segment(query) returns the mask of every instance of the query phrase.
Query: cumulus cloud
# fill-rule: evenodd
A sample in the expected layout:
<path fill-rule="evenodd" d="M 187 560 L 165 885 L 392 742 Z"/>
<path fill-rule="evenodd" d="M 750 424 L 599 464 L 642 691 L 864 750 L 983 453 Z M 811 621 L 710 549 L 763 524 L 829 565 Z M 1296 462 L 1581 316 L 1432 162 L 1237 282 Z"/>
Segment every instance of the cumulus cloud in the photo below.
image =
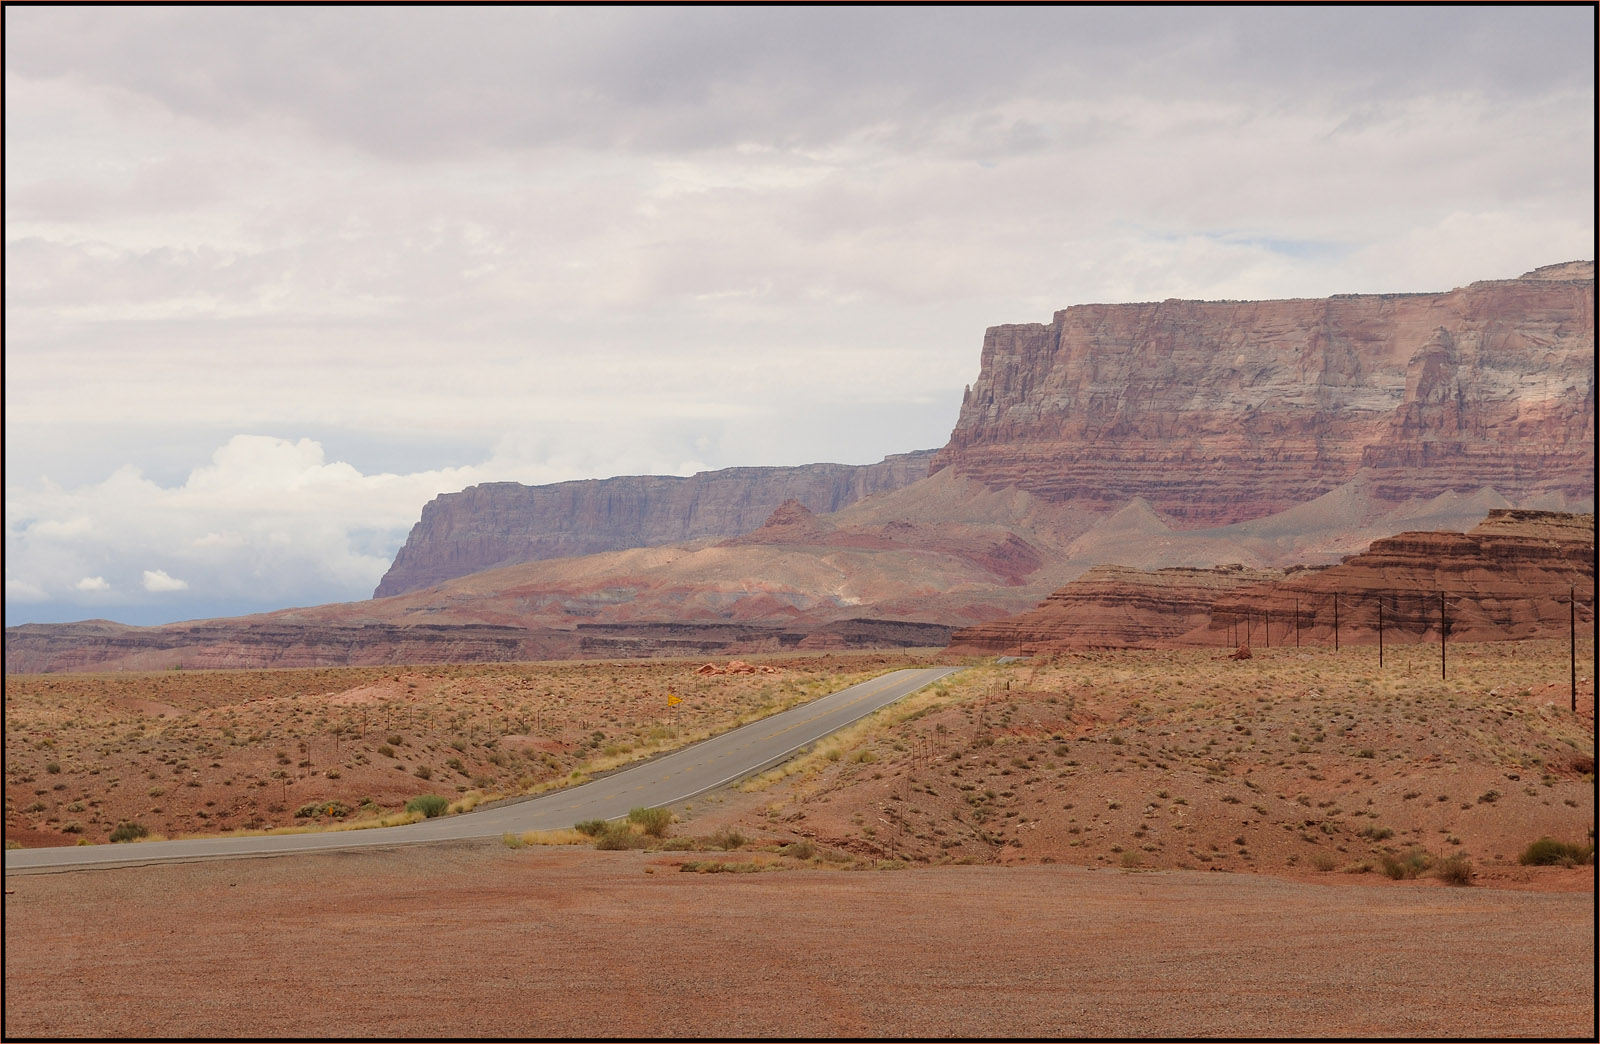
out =
<path fill-rule="evenodd" d="M 486 480 L 539 481 L 565 477 L 551 465 L 518 458 L 516 445 L 477 465 L 408 473 L 363 473 L 345 461 L 328 460 L 319 442 L 242 434 L 228 440 L 179 484 L 163 485 L 126 466 L 100 482 L 68 490 L 48 482 L 11 485 L 6 495 L 7 602 L 55 601 L 67 605 L 144 604 L 150 595 L 187 594 L 193 605 L 250 604 L 261 608 L 368 597 L 428 499 Z"/>
<path fill-rule="evenodd" d="M 185 591 L 189 589 L 189 585 L 186 581 L 170 576 L 163 570 L 144 570 L 142 576 L 142 586 L 147 591 L 157 593 L 180 591 Z"/>
<path fill-rule="evenodd" d="M 261 605 L 358 597 L 372 587 L 426 499 L 477 481 L 561 479 L 739 465 L 868 460 L 944 442 L 988 325 L 1039 320 L 1077 302 L 1437 290 L 1593 254 L 1593 11 L 1585 8 L 940 8 L 37 8 L 6 11 L 7 603 L 147 597 L 144 570 L 187 579 L 166 601 L 217 596 Z M 76 590 L 98 576 L 110 591 Z"/>

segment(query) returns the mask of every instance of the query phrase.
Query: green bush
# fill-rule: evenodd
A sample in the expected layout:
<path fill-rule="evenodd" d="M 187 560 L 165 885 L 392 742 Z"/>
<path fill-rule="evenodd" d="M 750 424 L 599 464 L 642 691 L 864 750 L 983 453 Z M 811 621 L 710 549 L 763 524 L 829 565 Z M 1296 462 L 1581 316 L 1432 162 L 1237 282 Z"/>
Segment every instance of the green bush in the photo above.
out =
<path fill-rule="evenodd" d="M 147 836 L 149 832 L 147 828 L 136 822 L 125 822 L 119 824 L 110 834 L 109 840 L 114 843 L 130 842 Z"/>
<path fill-rule="evenodd" d="M 1524 865 L 1557 865 L 1569 867 L 1587 864 L 1594 861 L 1595 851 L 1593 844 L 1566 843 L 1547 837 L 1542 837 L 1528 845 L 1519 858 L 1519 862 Z"/>
<path fill-rule="evenodd" d="M 574 825 L 574 829 L 583 834 L 590 837 L 598 837 L 606 830 L 607 824 L 605 820 L 599 819 L 593 819 L 579 822 Z"/>
<path fill-rule="evenodd" d="M 781 854 L 800 860 L 809 860 L 815 857 L 817 853 L 814 845 L 809 841 L 798 841 L 785 846 L 781 850 Z"/>
<path fill-rule="evenodd" d="M 1432 857 L 1422 848 L 1414 848 L 1403 857 L 1397 857 L 1387 854 L 1381 855 L 1382 873 L 1394 880 L 1408 880 L 1416 878 L 1429 869 L 1433 862 Z"/>
<path fill-rule="evenodd" d="M 406 812 L 421 812 L 425 818 L 435 818 L 445 813 L 449 806 L 449 802 L 445 797 L 434 794 L 419 795 L 407 803 Z"/>
<path fill-rule="evenodd" d="M 426 765 L 419 764 L 414 769 L 413 774 L 420 779 L 427 780 L 431 778 L 431 768 Z"/>
<path fill-rule="evenodd" d="M 665 836 L 672 819 L 670 810 L 663 808 L 636 807 L 630 810 L 627 817 L 629 822 L 639 824 L 646 834 L 657 838 Z"/>

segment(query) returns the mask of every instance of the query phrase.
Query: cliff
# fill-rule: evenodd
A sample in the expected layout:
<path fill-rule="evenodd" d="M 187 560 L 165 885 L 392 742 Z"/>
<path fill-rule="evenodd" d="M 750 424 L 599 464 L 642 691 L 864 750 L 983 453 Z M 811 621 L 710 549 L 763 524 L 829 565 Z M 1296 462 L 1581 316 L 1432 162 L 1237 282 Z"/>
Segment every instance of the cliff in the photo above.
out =
<path fill-rule="evenodd" d="M 1223 629 L 1249 615 L 1258 633 L 1266 612 L 1274 615 L 1273 642 L 1292 638 L 1292 623 L 1297 613 L 1302 641 L 1332 644 L 1337 596 L 1340 643 L 1376 642 L 1379 604 L 1383 607 L 1386 642 L 1438 641 L 1442 595 L 1448 638 L 1469 642 L 1567 636 L 1570 624 L 1568 597 L 1574 593 L 1580 605 L 1579 627 L 1593 634 L 1596 561 L 1595 515 L 1501 509 L 1468 532 L 1409 532 L 1374 541 L 1367 550 L 1325 570 L 1291 577 L 1279 583 L 1240 589 L 1218 598 L 1206 627 L 1185 637 L 1186 641 L 1220 644 Z"/>
<path fill-rule="evenodd" d="M 955 653 L 1032 655 L 1067 648 L 1148 646 L 1161 639 L 1170 639 L 1207 625 L 1217 598 L 1233 591 L 1283 577 L 1283 571 L 1250 569 L 1236 565 L 1205 569 L 1177 567 L 1149 571 L 1118 565 L 1098 565 L 1050 595 L 1043 603 L 1028 612 L 962 629 L 951 636 L 950 650 Z"/>
<path fill-rule="evenodd" d="M 1442 595 L 1449 640 L 1488 641 L 1566 636 L 1570 623 L 1568 599 L 1574 592 L 1580 606 L 1580 629 L 1592 634 L 1596 560 L 1594 515 L 1499 508 L 1468 532 L 1410 532 L 1373 541 L 1367 550 L 1330 567 L 1257 570 L 1235 565 L 1207 569 L 1169 568 L 1148 571 L 1119 566 L 1097 566 L 1064 586 L 1031 611 L 961 629 L 952 636 L 950 650 L 960 653 L 1029 655 L 1093 647 L 1154 647 L 1180 645 L 1255 646 L 1334 643 L 1335 613 L 1341 645 L 1376 642 L 1379 605 L 1383 604 L 1386 642 L 1438 641 Z"/>
<path fill-rule="evenodd" d="M 746 467 L 699 473 L 691 477 L 633 476 L 532 486 L 511 483 L 487 483 L 440 495 L 428 504 L 373 595 L 380 598 L 429 587 L 442 581 L 509 564 L 668 544 L 706 537 L 733 536 L 755 530 L 785 501 L 793 500 L 815 513 L 831 513 L 873 494 L 899 489 L 926 476 L 935 450 L 889 456 L 874 465 L 815 464 L 798 467 Z"/>
<path fill-rule="evenodd" d="M 1181 526 L 1218 526 L 1270 515 L 1314 499 L 1362 475 L 1379 501 L 1393 504 L 1490 487 L 1514 503 L 1592 501 L 1594 489 L 1594 263 L 1574 262 L 1442 293 L 1338 296 L 1324 300 L 1238 301 L 1075 306 L 1056 313 L 1052 323 L 996 326 L 985 334 L 979 379 L 967 391 L 953 435 L 934 463 L 998 488 L 1014 486 L 1049 500 L 1111 511 L 1138 497 Z"/>

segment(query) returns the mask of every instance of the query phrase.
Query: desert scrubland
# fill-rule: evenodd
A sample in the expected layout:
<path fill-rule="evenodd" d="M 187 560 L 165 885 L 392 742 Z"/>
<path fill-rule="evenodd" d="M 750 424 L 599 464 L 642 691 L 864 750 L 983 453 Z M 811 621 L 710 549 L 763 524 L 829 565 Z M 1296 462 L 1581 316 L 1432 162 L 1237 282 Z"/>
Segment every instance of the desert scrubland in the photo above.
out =
<path fill-rule="evenodd" d="M 1593 1023 L 1594 756 L 1592 642 L 1580 643 L 1578 713 L 1570 712 L 1565 641 L 1456 644 L 1440 681 L 1437 646 L 1357 647 L 1259 650 L 1243 661 L 1215 649 L 1087 651 L 1007 664 L 987 659 L 825 741 L 779 770 L 683 805 L 660 837 L 635 830 L 612 852 L 580 833 L 318 855 L 7 876 L 6 1035 L 408 1035 L 1585 1035 Z M 7 843 L 96 841 L 127 819 L 166 835 L 277 823 L 326 829 L 393 814 L 420 792 L 473 802 L 563 784 L 932 654 L 774 657 L 747 674 L 697 674 L 698 661 L 11 677 L 7 697 Z M 1543 836 L 1568 844 L 1564 865 L 1523 865 L 1522 854 Z M 684 696 L 681 721 L 664 704 L 667 691 Z"/>

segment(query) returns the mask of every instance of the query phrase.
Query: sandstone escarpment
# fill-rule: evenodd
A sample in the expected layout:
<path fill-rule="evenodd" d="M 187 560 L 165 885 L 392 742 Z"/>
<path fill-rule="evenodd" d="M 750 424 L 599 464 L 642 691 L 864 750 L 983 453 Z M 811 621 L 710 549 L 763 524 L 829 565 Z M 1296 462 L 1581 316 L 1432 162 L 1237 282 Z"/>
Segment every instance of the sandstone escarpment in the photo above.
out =
<path fill-rule="evenodd" d="M 951 637 L 952 652 L 1028 655 L 1075 648 L 1207 645 L 1333 644 L 1336 624 L 1342 644 L 1376 642 L 1380 602 L 1387 641 L 1438 640 L 1442 597 L 1448 639 L 1468 641 L 1561 637 L 1571 625 L 1569 599 L 1576 595 L 1586 630 L 1592 630 L 1596 555 L 1594 516 L 1501 508 L 1469 532 L 1410 532 L 1374 541 L 1368 550 L 1330 567 L 1259 570 L 1233 565 L 1210 569 L 1168 568 L 1149 571 L 1114 565 L 1097 566 L 1060 589 L 1033 610 L 960 630 Z"/>
<path fill-rule="evenodd" d="M 950 649 L 957 653 L 1030 655 L 1058 649 L 1149 646 L 1161 640 L 1173 638 L 1205 625 L 1218 598 L 1235 590 L 1282 578 L 1283 571 L 1250 569 L 1237 565 L 1206 569 L 1177 567 L 1148 571 L 1117 565 L 1101 565 L 1093 568 L 1054 593 L 1035 609 L 1021 614 L 962 629 L 952 636 Z"/>
<path fill-rule="evenodd" d="M 380 598 L 429 587 L 443 581 L 503 565 L 745 533 L 758 528 L 780 504 L 792 499 L 814 512 L 830 513 L 876 493 L 896 490 L 926 476 L 934 450 L 889 456 L 875 465 L 814 464 L 798 467 L 746 467 L 699 473 L 691 477 L 633 476 L 532 486 L 515 483 L 487 483 L 440 495 L 428 504 L 373 595 Z"/>
<path fill-rule="evenodd" d="M 1517 279 L 1475 283 L 1447 293 L 1338 296 L 1324 300 L 1081 305 L 1057 312 L 1052 323 L 998 326 L 986 332 L 978 381 L 968 390 L 953 435 L 934 463 L 998 488 L 1014 486 L 1051 501 L 1112 511 L 1136 497 L 1185 526 L 1216 526 L 1266 516 L 1309 501 L 1365 473 L 1375 496 L 1392 504 L 1490 487 L 1516 504 L 1544 496 L 1563 504 L 1592 502 L 1594 489 L 1595 339 L 1593 262 L 1575 262 L 1537 270 Z"/>
<path fill-rule="evenodd" d="M 1332 644 L 1336 618 L 1341 643 L 1376 642 L 1381 605 L 1386 641 L 1437 641 L 1442 620 L 1448 640 L 1485 641 L 1566 636 L 1572 624 L 1571 596 L 1579 602 L 1580 625 L 1592 634 L 1596 563 L 1595 515 L 1497 509 L 1470 532 L 1409 532 L 1372 542 L 1368 550 L 1324 571 L 1295 575 L 1277 583 L 1241 589 L 1217 599 L 1211 621 L 1185 639 L 1205 643 L 1221 643 L 1220 633 L 1246 619 L 1248 628 L 1258 636 L 1268 613 L 1273 614 L 1272 642 L 1291 641 L 1298 620 L 1301 640 Z"/>

